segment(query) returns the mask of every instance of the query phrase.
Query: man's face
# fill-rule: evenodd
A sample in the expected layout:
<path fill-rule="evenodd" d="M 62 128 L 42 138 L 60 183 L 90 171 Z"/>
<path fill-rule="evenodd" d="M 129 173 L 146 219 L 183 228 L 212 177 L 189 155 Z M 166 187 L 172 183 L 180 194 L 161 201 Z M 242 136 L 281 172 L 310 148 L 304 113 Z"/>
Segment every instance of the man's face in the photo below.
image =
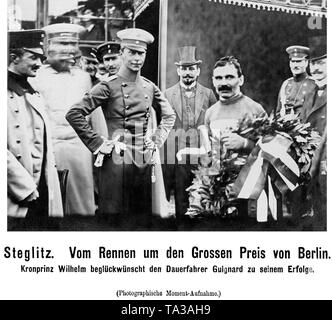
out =
<path fill-rule="evenodd" d="M 48 59 L 49 63 L 56 71 L 61 72 L 68 72 L 73 65 L 74 64 L 74 60 L 72 59 L 59 59 L 56 54 L 54 57 Z"/>
<path fill-rule="evenodd" d="M 213 84 L 216 90 L 220 97 L 224 99 L 228 99 L 232 97 L 240 92 L 240 88 L 243 84 L 244 80 L 243 76 L 239 77 L 238 72 L 235 66 L 231 64 L 226 64 L 225 66 L 221 66 L 214 69 L 213 74 Z"/>
<path fill-rule="evenodd" d="M 189 86 L 196 82 L 198 77 L 200 73 L 200 68 L 196 65 L 192 65 L 190 66 L 179 66 L 177 69 L 177 73 L 180 78 L 180 80 L 184 85 Z"/>
<path fill-rule="evenodd" d="M 326 58 L 310 62 L 310 71 L 312 76 L 315 81 L 322 81 L 327 78 L 327 60 Z"/>
<path fill-rule="evenodd" d="M 93 15 L 93 14 L 92 10 L 88 9 L 87 9 L 83 12 L 83 16 L 82 20 L 84 23 L 89 22 L 90 22 Z"/>
<path fill-rule="evenodd" d="M 308 66 L 308 60 L 305 58 L 301 59 L 291 58 L 289 63 L 291 71 L 294 76 L 299 75 L 305 73 Z"/>
<path fill-rule="evenodd" d="M 16 73 L 29 77 L 35 77 L 36 75 L 37 70 L 41 67 L 41 60 L 40 56 L 31 52 L 27 51 L 25 51 L 22 56 L 16 56 L 15 60 L 14 61 L 14 69 Z"/>
<path fill-rule="evenodd" d="M 87 72 L 93 77 L 96 75 L 97 69 L 97 61 L 93 61 L 82 57 L 82 64 L 83 70 Z"/>
<path fill-rule="evenodd" d="M 103 62 L 108 71 L 109 71 L 110 75 L 114 75 L 118 72 L 122 62 L 121 58 L 119 54 L 116 55 L 112 54 L 105 54 L 103 57 Z"/>
<path fill-rule="evenodd" d="M 146 52 L 137 51 L 132 49 L 126 48 L 125 47 L 122 51 L 122 62 L 124 66 L 133 72 L 139 72 L 143 66 L 145 61 L 146 56 Z"/>

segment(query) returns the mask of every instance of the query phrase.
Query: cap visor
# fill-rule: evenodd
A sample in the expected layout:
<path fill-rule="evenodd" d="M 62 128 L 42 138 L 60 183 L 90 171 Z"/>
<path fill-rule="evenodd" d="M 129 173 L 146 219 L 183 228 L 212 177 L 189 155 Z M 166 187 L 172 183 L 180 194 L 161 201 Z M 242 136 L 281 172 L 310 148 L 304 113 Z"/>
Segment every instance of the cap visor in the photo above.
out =
<path fill-rule="evenodd" d="M 203 62 L 200 60 L 199 60 L 195 62 L 175 62 L 175 65 L 180 66 L 190 66 L 195 65 L 199 65 Z"/>
<path fill-rule="evenodd" d="M 123 47 L 126 48 L 140 52 L 145 52 L 147 51 L 146 48 L 143 47 L 138 45 L 130 44 L 123 44 Z"/>

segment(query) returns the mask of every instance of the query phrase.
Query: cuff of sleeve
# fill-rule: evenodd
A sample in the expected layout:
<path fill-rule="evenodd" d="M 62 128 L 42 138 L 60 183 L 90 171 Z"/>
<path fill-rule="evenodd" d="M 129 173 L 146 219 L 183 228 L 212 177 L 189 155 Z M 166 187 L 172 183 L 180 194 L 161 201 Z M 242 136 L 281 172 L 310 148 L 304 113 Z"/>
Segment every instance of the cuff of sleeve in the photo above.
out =
<path fill-rule="evenodd" d="M 92 153 L 95 155 L 96 155 L 100 152 L 101 148 L 105 145 L 106 141 L 107 140 L 103 137 L 102 136 L 103 141 L 101 145 Z"/>

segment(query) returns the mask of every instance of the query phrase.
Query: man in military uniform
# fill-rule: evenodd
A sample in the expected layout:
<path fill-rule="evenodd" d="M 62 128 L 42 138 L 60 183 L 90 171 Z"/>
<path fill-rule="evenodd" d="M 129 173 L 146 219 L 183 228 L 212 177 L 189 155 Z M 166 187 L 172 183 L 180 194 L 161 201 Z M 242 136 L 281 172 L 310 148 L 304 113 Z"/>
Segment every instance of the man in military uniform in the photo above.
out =
<path fill-rule="evenodd" d="M 37 230 L 51 227 L 49 217 L 63 217 L 63 211 L 60 188 L 53 151 L 50 126 L 47 116 L 43 99 L 27 81 L 27 77 L 35 77 L 37 71 L 41 65 L 41 61 L 44 57 L 42 48 L 44 34 L 42 30 L 9 31 L 8 101 L 7 118 L 7 200 L 8 230 L 32 229 Z"/>
<path fill-rule="evenodd" d="M 166 195 L 169 202 L 172 190 L 174 192 L 175 200 L 176 216 L 178 220 L 183 219 L 189 205 L 188 194 L 186 190 L 190 185 L 194 177 L 193 170 L 197 169 L 197 159 L 192 156 L 185 157 L 185 161 L 177 161 L 175 156 L 179 150 L 188 147 L 196 148 L 199 147 L 199 134 L 198 127 L 204 124 L 205 111 L 217 101 L 213 91 L 203 86 L 197 82 L 200 72 L 201 60 L 197 60 L 195 56 L 196 47 L 190 46 L 185 46 L 178 49 L 180 61 L 175 63 L 177 67 L 177 73 L 179 77 L 179 82 L 165 91 L 165 95 L 175 111 L 176 117 L 174 128 L 169 136 L 165 146 L 165 157 L 163 168 L 165 183 Z"/>
<path fill-rule="evenodd" d="M 98 63 L 95 52 L 96 52 L 96 48 L 94 47 L 80 47 L 81 57 L 81 68 L 88 73 L 89 73 L 91 79 L 92 85 L 98 84 L 99 80 L 96 76 Z"/>
<path fill-rule="evenodd" d="M 313 105 L 305 109 L 303 113 L 303 118 L 304 122 L 309 122 L 320 134 L 322 138 L 319 146 L 314 155 L 310 171 L 312 179 L 309 185 L 308 195 L 309 201 L 312 201 L 314 214 L 313 221 L 314 219 L 315 224 L 314 226 L 315 230 L 326 230 L 326 210 L 327 200 L 326 196 L 327 188 L 327 153 L 326 149 L 327 135 L 326 121 L 327 111 L 327 62 L 326 45 L 318 45 L 313 50 L 313 54 L 310 63 L 310 68 L 311 74 L 317 85 L 315 93 Z"/>
<path fill-rule="evenodd" d="M 120 67 L 122 63 L 120 53 L 120 47 L 121 49 L 120 43 L 112 41 L 108 42 L 106 42 L 97 47 L 96 56 L 99 62 L 104 64 L 109 73 L 110 76 L 114 75 L 118 72 Z"/>
<path fill-rule="evenodd" d="M 118 37 L 122 40 L 121 51 L 123 63 L 117 74 L 98 84 L 78 103 L 69 110 L 66 117 L 91 152 L 104 156 L 103 162 L 100 168 L 99 177 L 99 206 L 100 214 L 115 221 L 117 217 L 134 224 L 148 220 L 152 210 L 151 187 L 151 158 L 156 147 L 160 147 L 167 137 L 174 124 L 175 115 L 169 103 L 156 85 L 140 75 L 140 72 L 146 57 L 147 44 L 152 43 L 154 39 L 151 34 L 141 29 L 130 28 L 118 32 Z M 94 131 L 84 118 L 99 106 L 102 107 L 108 127 L 108 138 L 104 139 Z M 161 113 L 161 121 L 156 131 L 152 134 L 147 131 L 152 108 L 157 108 Z M 131 224 L 128 228 L 135 228 Z"/>
<path fill-rule="evenodd" d="M 289 64 L 293 77 L 290 78 L 284 81 L 279 92 L 277 110 L 281 115 L 292 113 L 301 114 L 302 108 L 312 105 L 316 84 L 309 76 L 307 72 L 310 50 L 308 47 L 300 46 L 289 46 L 286 51 L 289 55 Z"/>
<path fill-rule="evenodd" d="M 69 169 L 68 178 L 65 211 L 66 216 L 72 215 L 89 216 L 94 216 L 96 208 L 94 191 L 93 168 L 93 159 L 90 153 L 66 120 L 65 116 L 70 106 L 79 101 L 84 94 L 91 89 L 91 80 L 89 74 L 78 67 L 74 65 L 75 52 L 79 49 L 78 45 L 80 30 L 84 28 L 82 26 L 62 23 L 46 26 L 45 28 L 49 44 L 48 51 L 47 63 L 40 68 L 32 82 L 34 86 L 43 96 L 46 102 L 46 107 L 51 123 L 52 130 L 54 151 L 57 165 L 59 170 Z M 102 114 L 101 110 L 96 110 L 96 112 Z M 98 116 L 94 113 L 93 117 Z"/>

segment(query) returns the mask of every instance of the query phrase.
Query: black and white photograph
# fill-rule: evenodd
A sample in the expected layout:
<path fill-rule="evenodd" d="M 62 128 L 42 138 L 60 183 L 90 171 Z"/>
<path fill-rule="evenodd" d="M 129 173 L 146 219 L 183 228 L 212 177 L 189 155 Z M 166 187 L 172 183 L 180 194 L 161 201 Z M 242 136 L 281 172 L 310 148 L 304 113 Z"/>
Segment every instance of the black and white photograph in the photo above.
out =
<path fill-rule="evenodd" d="M 298 250 L 298 259 L 332 259 L 323 245 L 329 236 L 327 194 L 327 28 L 327 0 L 7 0 L 6 30 L 2 28 L 7 47 L 2 48 L 3 57 L 7 56 L 6 70 L 1 72 L 7 88 L 7 134 L 2 133 L 7 142 L 7 165 L 3 165 L 3 182 L 7 180 L 7 208 L 3 208 L 2 233 L 18 247 L 30 242 L 32 256 L 44 259 L 42 247 L 48 243 L 56 245 L 57 254 L 49 257 L 71 264 L 71 259 L 94 259 L 94 251 L 88 245 L 98 246 L 99 258 L 121 258 L 112 250 L 106 250 L 106 239 L 112 239 L 113 248 L 121 243 L 138 251 L 154 245 L 156 250 L 144 250 L 144 258 L 159 258 L 158 251 L 166 251 L 167 259 L 184 258 L 188 265 L 183 272 L 202 272 L 181 250 L 190 247 L 192 259 L 228 258 L 236 262 L 234 251 L 240 251 L 239 260 L 264 259 L 273 249 L 274 259 L 290 259 L 287 251 Z M 231 271 L 210 265 L 212 273 L 242 272 L 240 266 Z M 4 258 L 15 258 L 15 248 L 9 246 L 4 249 Z M 304 274 L 314 273 L 314 269 L 303 265 Z M 149 272 L 163 272 L 154 265 L 149 265 Z M 216 287 L 218 282 L 212 280 L 205 287 Z M 126 296 L 117 289 L 117 298 Z M 138 262 L 136 255 L 125 256 Z M 223 291 L 214 289 L 220 299 Z M 313 248 L 306 250 L 311 238 Z M 224 250 L 211 250 L 222 245 Z M 228 242 L 233 250 L 226 250 Z"/>
<path fill-rule="evenodd" d="M 56 1 L 13 0 L 8 2 L 8 113 L 7 124 L 8 230 L 111 231 L 135 230 L 164 231 L 244 231 L 271 230 L 326 231 L 326 110 L 327 90 L 326 1 L 231 1 L 180 0 L 158 1 L 122 1 L 118 0 Z M 246 2 L 255 2 L 248 8 Z"/>

